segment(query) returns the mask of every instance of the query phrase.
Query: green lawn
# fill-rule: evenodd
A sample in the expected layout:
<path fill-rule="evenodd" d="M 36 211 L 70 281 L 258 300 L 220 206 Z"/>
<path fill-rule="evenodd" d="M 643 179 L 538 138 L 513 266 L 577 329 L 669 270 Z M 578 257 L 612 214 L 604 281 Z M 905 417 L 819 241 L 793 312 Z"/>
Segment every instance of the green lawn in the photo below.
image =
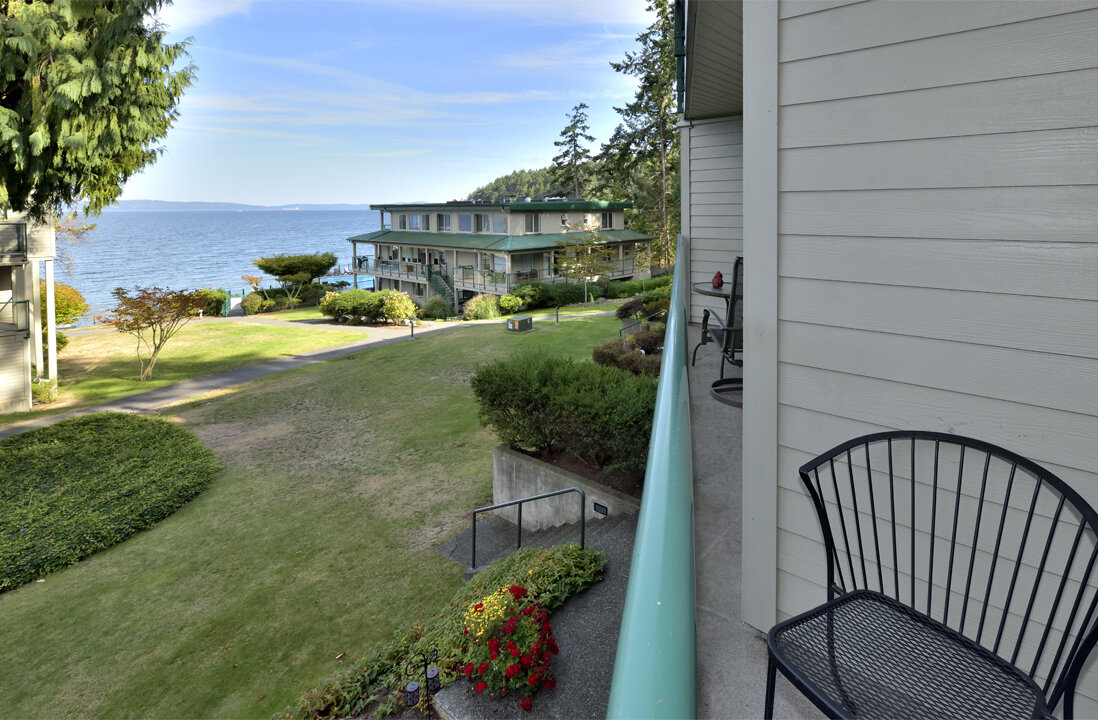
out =
<path fill-rule="evenodd" d="M 594 305 L 580 305 L 564 306 L 560 308 L 560 315 L 566 315 L 592 314 L 604 312 L 612 312 L 616 310 L 619 305 L 623 304 L 626 300 L 611 300 L 604 304 Z M 554 317 L 556 314 L 556 308 L 543 308 L 530 311 L 521 311 L 516 314 L 537 317 L 542 317 L 547 316 Z"/>
<path fill-rule="evenodd" d="M 135 338 L 110 329 L 72 334 L 69 346 L 57 356 L 61 395 L 58 403 L 25 412 L 0 415 L 0 425 L 102 403 L 166 385 L 280 357 L 364 339 L 363 333 L 339 328 L 307 325 L 282 327 L 224 320 L 190 323 L 168 342 L 157 361 L 151 381 L 140 382 Z"/>
<path fill-rule="evenodd" d="M 595 344 L 617 335 L 618 320 L 602 317 L 536 324 L 534 332 L 515 334 L 495 325 L 471 325 L 271 376 L 174 409 L 169 416 L 187 424 L 216 452 L 226 469 L 203 494 L 159 525 L 83 562 L 0 597 L 1 708 L 8 717 L 268 718 L 341 665 L 338 654 L 353 658 L 401 624 L 431 615 L 460 585 L 459 568 L 432 549 L 465 525 L 468 511 L 490 499 L 492 434 L 478 426 L 469 380 L 477 365 L 525 345 L 586 359 Z"/>
<path fill-rule="evenodd" d="M 287 321 L 294 321 L 318 319 L 327 319 L 320 311 L 319 307 L 315 306 L 300 308 L 263 314 L 258 317 Z"/>

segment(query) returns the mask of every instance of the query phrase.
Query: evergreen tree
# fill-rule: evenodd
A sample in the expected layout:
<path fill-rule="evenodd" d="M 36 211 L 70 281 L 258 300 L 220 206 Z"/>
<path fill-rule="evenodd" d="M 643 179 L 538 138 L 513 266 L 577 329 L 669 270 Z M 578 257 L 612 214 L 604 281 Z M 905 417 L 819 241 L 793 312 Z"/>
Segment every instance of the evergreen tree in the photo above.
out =
<path fill-rule="evenodd" d="M 83 205 L 85 212 L 97 213 L 117 199 L 127 178 L 156 160 L 162 149 L 155 144 L 163 139 L 178 114 L 178 102 L 195 75 L 191 64 L 173 71 L 174 64 L 186 57 L 186 43 L 164 44 L 164 28 L 150 20 L 166 0 L 58 0 L 51 2 L 0 0 L 0 187 L 0 210 L 26 211 L 35 221 L 62 214 L 63 206 Z"/>
<path fill-rule="evenodd" d="M 621 108 L 615 108 L 621 117 L 621 122 L 600 152 L 602 184 L 600 194 L 634 202 L 629 224 L 634 229 L 655 236 L 650 259 L 657 264 L 670 264 L 674 257 L 673 238 L 679 233 L 679 216 L 677 196 L 679 158 L 675 86 L 676 66 L 673 41 L 674 23 L 670 0 L 651 0 L 649 10 L 656 13 L 656 21 L 636 38 L 640 48 L 627 54 L 621 63 L 610 63 L 614 70 L 636 78 L 639 86 L 633 101 Z"/>
<path fill-rule="evenodd" d="M 587 179 L 590 168 L 590 154 L 584 143 L 594 142 L 594 137 L 588 133 L 589 128 L 586 102 L 574 106 L 568 118 L 569 123 L 560 133 L 560 139 L 553 144 L 561 150 L 553 159 L 552 174 L 553 182 L 560 188 L 571 188 L 574 199 L 582 199 L 586 193 Z"/>
<path fill-rule="evenodd" d="M 519 170 L 497 178 L 486 185 L 479 187 L 465 198 L 470 201 L 479 199 L 489 202 L 502 202 L 506 199 L 512 197 L 522 200 L 528 197 L 537 200 L 552 194 L 552 183 L 549 167 L 531 170 Z"/>

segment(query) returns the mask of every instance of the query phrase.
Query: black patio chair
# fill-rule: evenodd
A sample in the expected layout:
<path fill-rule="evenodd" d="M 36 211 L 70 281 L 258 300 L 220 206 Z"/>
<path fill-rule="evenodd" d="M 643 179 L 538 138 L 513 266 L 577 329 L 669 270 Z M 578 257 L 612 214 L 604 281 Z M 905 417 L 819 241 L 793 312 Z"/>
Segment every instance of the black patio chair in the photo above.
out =
<path fill-rule="evenodd" d="M 833 718 L 1046 718 L 1061 703 L 1064 718 L 1073 718 L 1075 689 L 1081 668 L 1096 643 L 1098 513 L 1059 477 L 1017 454 L 978 440 L 935 432 L 899 431 L 864 436 L 844 443 L 803 465 L 799 471 L 822 528 L 826 563 L 827 603 L 778 624 L 769 633 L 765 716 L 772 717 L 776 669 L 780 671 L 824 713 Z"/>
<path fill-rule="evenodd" d="M 693 350 L 691 366 L 695 365 L 698 348 L 711 342 L 719 345 L 722 358 L 720 366 L 719 379 L 711 384 L 711 394 L 720 401 L 736 407 L 742 407 L 742 377 L 725 378 L 726 365 L 743 367 L 743 258 L 738 256 L 735 260 L 727 304 L 727 322 L 717 313 L 709 309 L 703 309 L 700 341 Z"/>

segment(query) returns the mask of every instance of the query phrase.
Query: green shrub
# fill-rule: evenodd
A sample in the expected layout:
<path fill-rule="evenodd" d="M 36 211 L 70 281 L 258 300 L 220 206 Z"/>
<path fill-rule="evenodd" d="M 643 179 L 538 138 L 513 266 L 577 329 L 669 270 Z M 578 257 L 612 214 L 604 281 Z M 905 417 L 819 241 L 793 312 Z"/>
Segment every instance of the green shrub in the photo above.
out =
<path fill-rule="evenodd" d="M 500 307 L 498 301 L 497 296 L 485 294 L 475 296 L 465 303 L 463 315 L 464 319 L 469 320 L 477 320 L 492 319 L 501 317 Z"/>
<path fill-rule="evenodd" d="M 36 378 L 32 384 L 32 400 L 34 405 L 43 404 L 49 404 L 57 401 L 59 394 L 59 388 L 56 380 L 49 380 L 41 378 Z"/>
<path fill-rule="evenodd" d="M 440 296 L 434 296 L 425 304 L 423 310 L 426 317 L 442 319 L 454 316 L 456 312 L 450 303 Z"/>
<path fill-rule="evenodd" d="M 656 330 L 641 330 L 635 334 L 634 339 L 635 345 L 649 355 L 658 353 L 663 346 L 665 333 L 662 327 Z"/>
<path fill-rule="evenodd" d="M 640 293 L 637 297 L 640 301 L 646 304 L 661 300 L 665 300 L 669 301 L 671 296 L 671 285 L 665 285 Z"/>
<path fill-rule="evenodd" d="M 383 318 L 394 323 L 415 318 L 417 308 L 406 292 L 391 290 L 380 291 L 383 296 L 380 311 Z"/>
<path fill-rule="evenodd" d="M 636 375 L 646 375 L 657 379 L 661 368 L 662 358 L 661 354 L 645 354 L 634 348 L 627 352 L 624 348 L 624 341 L 620 338 L 598 345 L 593 348 L 592 356 L 595 363 L 603 366 L 616 368 L 630 372 Z"/>
<path fill-rule="evenodd" d="M 346 318 L 350 321 L 365 318 L 372 323 L 382 316 L 382 306 L 385 296 L 377 292 L 360 289 L 329 294 L 329 299 L 321 307 L 322 314 L 337 319 Z"/>
<path fill-rule="evenodd" d="M 627 298 L 646 291 L 666 286 L 670 286 L 673 276 L 669 274 L 649 279 L 614 281 L 609 283 L 604 297 L 611 298 Z"/>
<path fill-rule="evenodd" d="M 263 302 L 263 298 L 261 294 L 257 292 L 252 292 L 243 298 L 241 305 L 243 310 L 246 314 L 251 315 L 259 313 Z"/>
<path fill-rule="evenodd" d="M 548 286 L 548 290 L 550 297 L 549 306 L 564 306 L 586 302 L 584 295 L 584 287 L 582 283 L 575 284 L 569 283 L 557 283 Z M 595 286 L 589 285 L 588 290 L 590 291 Z"/>
<path fill-rule="evenodd" d="M 511 294 L 520 299 L 527 309 L 537 309 L 551 306 L 552 300 L 552 296 L 549 291 L 549 286 L 543 283 L 537 282 L 526 282 L 512 289 Z"/>
<path fill-rule="evenodd" d="M 207 288 L 196 291 L 205 300 L 205 304 L 203 308 L 204 315 L 211 316 L 221 316 L 224 303 L 229 297 L 228 290 Z"/>
<path fill-rule="evenodd" d="M 593 347 L 592 358 L 594 362 L 602 366 L 615 367 L 620 367 L 618 360 L 620 356 L 624 353 L 624 340 L 621 338 L 616 338 Z"/>
<path fill-rule="evenodd" d="M 505 294 L 499 298 L 498 303 L 501 310 L 504 314 L 513 314 L 521 308 L 522 304 L 522 300 L 517 296 L 509 294 Z"/>
<path fill-rule="evenodd" d="M 166 420 L 121 413 L 97 413 L 67 420 L 0 440 L 0 593 L 72 564 L 100 550 L 108 548 L 162 520 L 202 491 L 218 471 L 217 458 L 189 430 Z"/>
<path fill-rule="evenodd" d="M 448 605 L 426 623 L 398 628 L 390 641 L 379 643 L 347 667 L 322 680 L 317 687 L 303 694 L 296 705 L 285 708 L 278 716 L 287 720 L 315 720 L 322 718 L 361 715 L 373 708 L 376 717 L 382 717 L 400 710 L 401 691 L 408 680 L 404 673 L 407 658 L 417 653 L 437 649 L 440 680 L 445 687 L 461 674 L 462 646 L 466 644 L 464 615 L 469 606 L 502 587 L 522 584 L 531 603 L 539 603 L 551 611 L 563 604 L 569 597 L 586 589 L 602 579 L 606 564 L 605 555 L 591 548 L 582 548 L 574 542 L 548 548 L 523 548 L 485 568 L 455 593 Z M 421 707 L 426 710 L 426 693 L 421 693 Z"/>
<path fill-rule="evenodd" d="M 558 445 L 587 463 L 611 474 L 636 472 L 645 466 L 655 400 L 656 384 L 650 377 L 638 377 L 615 368 L 551 356 L 526 349 L 507 360 L 499 360 L 479 368 L 472 379 L 472 388 L 480 406 L 480 421 L 494 430 L 505 444 L 531 451 L 546 451 Z"/>
<path fill-rule="evenodd" d="M 645 308 L 644 304 L 639 300 L 634 298 L 627 301 L 618 307 L 615 313 L 618 318 L 623 320 L 640 318 L 643 315 Z"/>

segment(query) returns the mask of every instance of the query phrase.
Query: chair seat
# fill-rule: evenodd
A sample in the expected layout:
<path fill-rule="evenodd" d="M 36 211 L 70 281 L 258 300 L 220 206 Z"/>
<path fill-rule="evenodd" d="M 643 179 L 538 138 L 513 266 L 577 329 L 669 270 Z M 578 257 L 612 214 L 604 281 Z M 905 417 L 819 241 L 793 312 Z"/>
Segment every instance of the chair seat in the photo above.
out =
<path fill-rule="evenodd" d="M 990 720 L 1042 718 L 1047 714 L 1044 696 L 1032 679 L 993 653 L 942 624 L 886 596 L 872 591 L 858 590 L 773 627 L 767 639 L 778 668 L 833 718 L 986 718 Z"/>

